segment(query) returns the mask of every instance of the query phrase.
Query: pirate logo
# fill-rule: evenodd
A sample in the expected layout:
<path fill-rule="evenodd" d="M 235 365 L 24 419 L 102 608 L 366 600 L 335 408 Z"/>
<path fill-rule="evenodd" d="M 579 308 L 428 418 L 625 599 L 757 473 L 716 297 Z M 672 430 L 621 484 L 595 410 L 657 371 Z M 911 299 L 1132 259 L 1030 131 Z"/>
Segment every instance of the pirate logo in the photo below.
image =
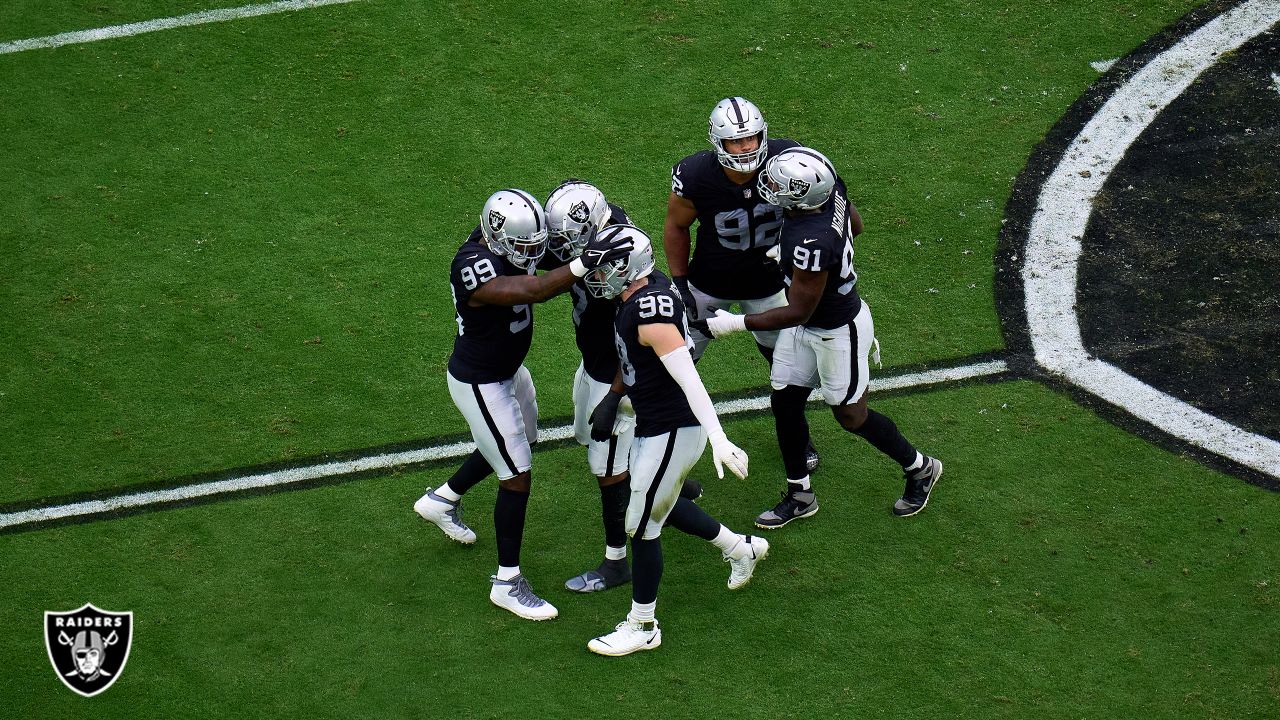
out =
<path fill-rule="evenodd" d="M 807 194 L 811 187 L 811 184 L 805 181 L 795 178 L 791 178 L 789 182 L 789 193 L 794 197 L 802 197 Z"/>
<path fill-rule="evenodd" d="M 45 641 L 48 654 L 55 671 L 66 686 L 73 691 L 88 698 L 102 693 L 117 680 L 127 661 L 131 644 L 133 613 L 104 611 L 88 603 L 76 610 L 65 612 L 45 611 Z"/>
<path fill-rule="evenodd" d="M 488 217 L 488 223 L 493 231 L 497 231 L 501 230 L 507 218 L 496 210 L 490 210 Z"/>
<path fill-rule="evenodd" d="M 590 218 L 589 210 L 585 202 L 579 201 L 572 205 L 567 214 L 569 219 L 577 223 L 583 224 L 587 223 Z"/>

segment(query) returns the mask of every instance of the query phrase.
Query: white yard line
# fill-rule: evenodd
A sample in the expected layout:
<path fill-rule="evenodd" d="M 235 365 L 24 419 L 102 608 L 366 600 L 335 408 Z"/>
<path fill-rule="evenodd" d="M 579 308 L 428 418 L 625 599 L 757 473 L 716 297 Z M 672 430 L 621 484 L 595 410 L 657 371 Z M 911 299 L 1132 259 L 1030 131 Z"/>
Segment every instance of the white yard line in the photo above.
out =
<path fill-rule="evenodd" d="M 1147 385 L 1114 366 L 1089 354 L 1083 343 L 1076 309 L 1078 272 L 1081 244 L 1096 195 L 1131 145 L 1166 106 L 1185 91 L 1198 76 L 1227 54 L 1280 21 L 1280 1 L 1255 0 L 1242 4 L 1211 21 L 1152 60 L 1114 93 L 1074 140 L 1042 189 L 1031 224 L 1023 272 L 1028 323 L 1036 361 L 1046 370 L 1182 440 L 1255 470 L 1280 478 L 1280 442 L 1242 430 Z"/>
<path fill-rule="evenodd" d="M 121 495 L 99 500 L 86 501 L 0 514 L 0 529 L 62 519 L 95 515 L 128 509 L 175 502 L 260 488 L 283 486 L 313 480 L 375 470 L 387 470 L 428 461 L 462 457 L 471 453 L 475 446 L 470 442 L 461 442 L 315 465 L 261 473 L 161 490 Z M 872 391 L 918 387 L 1000 374 L 1008 370 L 1006 362 L 997 360 L 967 366 L 908 374 L 870 381 Z M 769 408 L 769 396 L 764 396 L 720 402 L 716 406 L 717 412 L 722 416 Z M 539 430 L 539 439 L 545 441 L 563 440 L 573 436 L 572 425 Z"/>
<path fill-rule="evenodd" d="M 291 0 L 286 1 L 202 11 L 180 16 L 164 18 L 42 37 L 0 43 L 0 54 L 15 53 L 29 50 L 92 42 L 136 35 L 170 29 L 218 22 L 332 5 L 353 3 L 359 0 Z"/>

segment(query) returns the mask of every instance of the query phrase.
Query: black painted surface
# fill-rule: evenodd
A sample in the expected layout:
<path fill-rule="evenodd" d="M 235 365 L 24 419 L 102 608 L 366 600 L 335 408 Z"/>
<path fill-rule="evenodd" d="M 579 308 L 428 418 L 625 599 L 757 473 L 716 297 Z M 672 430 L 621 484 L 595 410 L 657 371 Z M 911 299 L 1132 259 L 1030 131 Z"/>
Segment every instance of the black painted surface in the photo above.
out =
<path fill-rule="evenodd" d="M 1242 428 L 1280 439 L 1280 92 L 1272 73 L 1280 73 L 1280 33 L 1261 35 L 1214 65 L 1163 111 L 1130 148 L 1099 194 L 1082 245 L 1078 307 L 1086 348 L 1147 383 Z"/>

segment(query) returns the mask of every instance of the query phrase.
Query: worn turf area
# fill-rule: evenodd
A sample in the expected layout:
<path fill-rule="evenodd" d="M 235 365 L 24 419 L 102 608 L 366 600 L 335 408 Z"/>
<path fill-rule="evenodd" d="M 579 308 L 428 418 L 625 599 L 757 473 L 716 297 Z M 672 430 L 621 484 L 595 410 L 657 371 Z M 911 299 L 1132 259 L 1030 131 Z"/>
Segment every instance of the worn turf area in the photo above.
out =
<path fill-rule="evenodd" d="M 1095 215 L 1083 244 L 1090 249 L 1082 261 L 1080 304 L 1085 341 L 1103 357 L 1156 386 L 1242 428 L 1273 438 L 1280 437 L 1280 353 L 1280 286 L 1273 277 L 1280 258 L 1280 176 L 1274 152 L 1280 140 L 1280 87 L 1276 76 L 1280 37 L 1265 33 L 1221 61 L 1178 99 L 1126 154 L 1095 203 Z"/>

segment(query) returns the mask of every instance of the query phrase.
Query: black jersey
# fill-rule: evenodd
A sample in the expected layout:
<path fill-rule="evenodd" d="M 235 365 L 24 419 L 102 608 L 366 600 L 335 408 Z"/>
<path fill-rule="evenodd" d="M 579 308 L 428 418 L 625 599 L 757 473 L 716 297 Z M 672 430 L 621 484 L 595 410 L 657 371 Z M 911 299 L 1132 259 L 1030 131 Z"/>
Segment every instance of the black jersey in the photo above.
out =
<path fill-rule="evenodd" d="M 794 269 L 827 272 L 826 282 L 821 299 L 805 327 L 832 329 L 849 324 L 861 309 L 861 301 L 857 291 L 857 275 L 853 262 L 854 258 L 853 237 L 849 203 L 845 184 L 838 176 L 831 197 L 817 212 L 792 214 L 786 217 L 781 232 L 780 267 L 789 286 Z"/>
<path fill-rule="evenodd" d="M 613 323 L 617 305 L 612 299 L 597 298 L 588 291 L 584 279 L 580 279 L 568 288 L 573 304 L 572 317 L 575 328 L 575 341 L 582 355 L 585 372 L 596 382 L 612 383 L 618 368 L 617 354 L 613 342 Z M 609 203 L 610 213 L 606 226 L 633 223 L 621 206 Z M 548 252 L 539 263 L 539 269 L 550 270 L 567 264 Z"/>
<path fill-rule="evenodd" d="M 691 284 L 715 298 L 738 300 L 768 297 L 783 288 L 783 281 L 777 266 L 764 255 L 777 241 L 782 219 L 782 210 L 762 200 L 757 194 L 755 178 L 744 185 L 738 185 L 728 178 L 713 151 L 706 150 L 685 158 L 673 167 L 672 192 L 692 202 L 697 211 L 697 230 L 688 276 Z M 768 139 L 768 158 L 800 144 L 789 139 Z"/>
<path fill-rule="evenodd" d="M 677 327 L 688 342 L 689 335 L 682 301 L 667 277 L 655 270 L 649 277 L 649 283 L 619 305 L 615 322 L 615 342 L 622 369 L 623 380 L 636 414 L 636 436 L 648 437 L 699 424 L 686 399 L 683 391 L 652 348 L 639 343 L 639 325 L 655 323 L 670 323 Z"/>
<path fill-rule="evenodd" d="M 480 241 L 482 236 L 478 225 L 455 256 L 451 267 L 450 280 L 454 301 L 458 332 L 448 364 L 449 373 L 462 382 L 482 384 L 507 380 L 514 376 L 526 357 L 532 341 L 532 306 L 527 304 L 513 306 L 482 305 L 477 307 L 467 304 L 472 294 L 486 283 L 500 276 L 527 275 L 530 271 L 522 270 L 503 257 L 496 254 Z"/>

